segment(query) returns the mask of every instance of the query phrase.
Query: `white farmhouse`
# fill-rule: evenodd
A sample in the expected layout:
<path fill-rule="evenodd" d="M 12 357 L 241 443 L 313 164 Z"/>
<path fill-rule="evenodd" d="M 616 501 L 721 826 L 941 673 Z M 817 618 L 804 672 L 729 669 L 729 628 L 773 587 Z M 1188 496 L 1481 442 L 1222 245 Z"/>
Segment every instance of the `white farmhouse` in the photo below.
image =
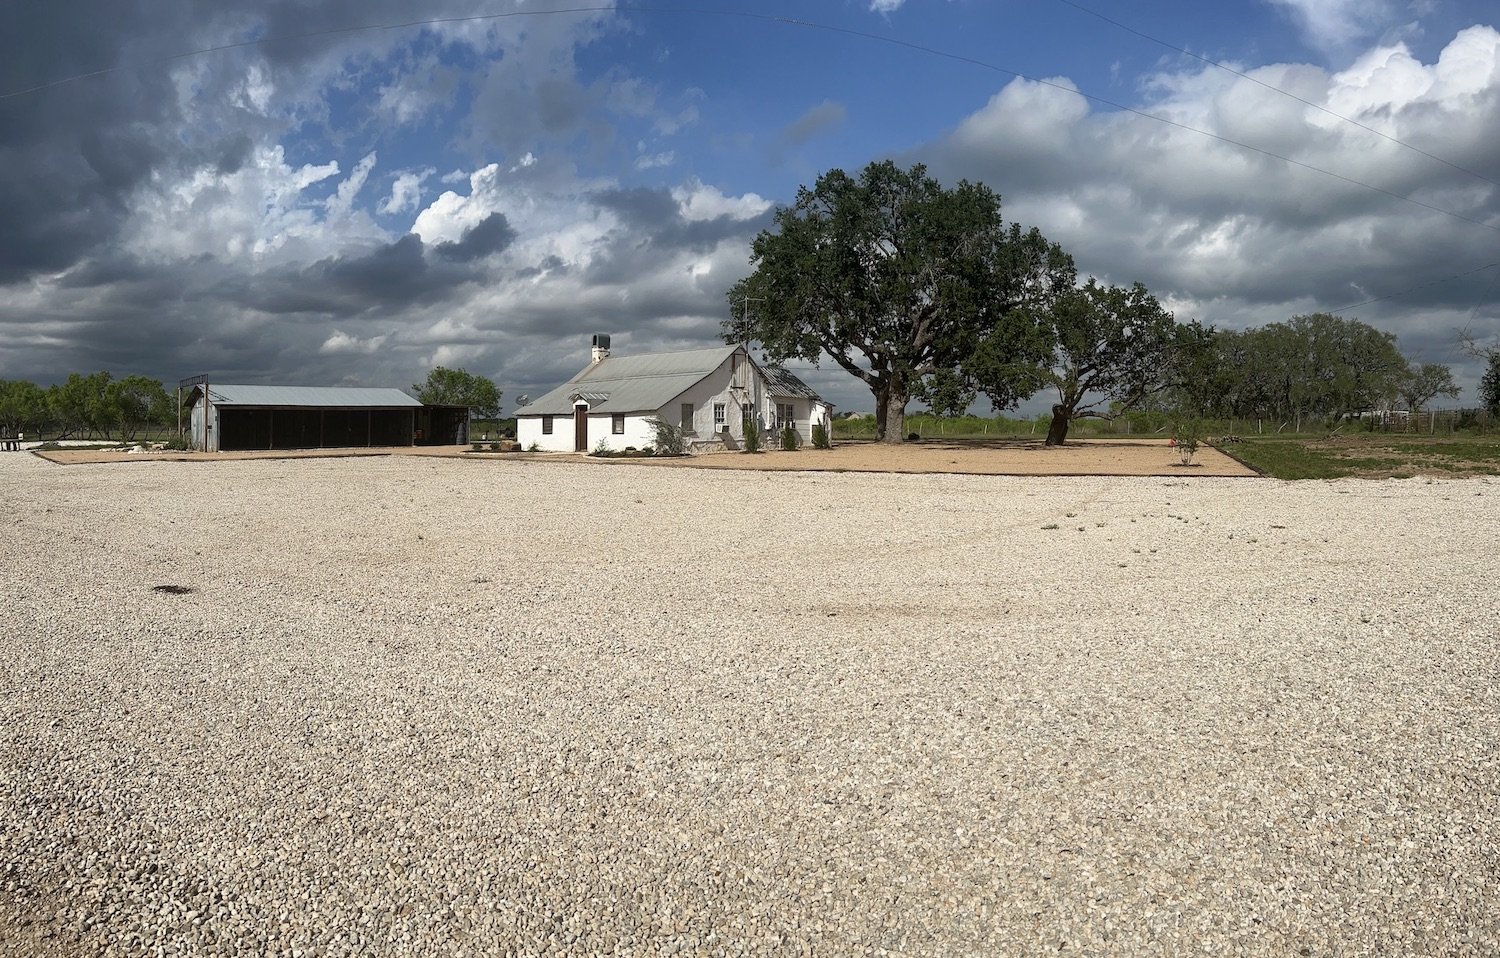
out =
<path fill-rule="evenodd" d="M 793 375 L 778 369 L 768 376 L 740 345 L 612 358 L 607 335 L 595 335 L 591 363 L 567 382 L 517 411 L 517 440 L 523 449 L 588 453 L 600 447 L 613 451 L 652 446 L 655 440 L 649 421 L 655 417 L 684 428 L 692 452 L 742 448 L 745 419 L 753 417 L 762 430 L 764 446 L 775 445 L 773 430 L 791 422 L 805 443 L 814 424 L 830 425 L 832 407 Z"/>

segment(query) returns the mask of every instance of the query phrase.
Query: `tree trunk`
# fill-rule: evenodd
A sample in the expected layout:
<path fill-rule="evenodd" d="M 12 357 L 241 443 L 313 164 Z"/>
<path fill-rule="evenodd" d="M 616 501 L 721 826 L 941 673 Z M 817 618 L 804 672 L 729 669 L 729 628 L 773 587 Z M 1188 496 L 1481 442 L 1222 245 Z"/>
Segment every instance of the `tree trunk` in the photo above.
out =
<path fill-rule="evenodd" d="M 889 390 L 883 386 L 873 390 L 875 400 L 875 437 L 877 441 L 885 441 L 886 433 Z"/>
<path fill-rule="evenodd" d="M 1065 405 L 1055 404 L 1052 408 L 1052 418 L 1045 442 L 1046 446 L 1059 446 L 1065 443 L 1071 420 L 1071 412 Z"/>
<path fill-rule="evenodd" d="M 880 441 L 889 444 L 900 444 L 906 441 L 904 426 L 905 408 L 909 400 L 904 389 L 891 388 L 888 392 L 884 408 L 885 432 Z"/>

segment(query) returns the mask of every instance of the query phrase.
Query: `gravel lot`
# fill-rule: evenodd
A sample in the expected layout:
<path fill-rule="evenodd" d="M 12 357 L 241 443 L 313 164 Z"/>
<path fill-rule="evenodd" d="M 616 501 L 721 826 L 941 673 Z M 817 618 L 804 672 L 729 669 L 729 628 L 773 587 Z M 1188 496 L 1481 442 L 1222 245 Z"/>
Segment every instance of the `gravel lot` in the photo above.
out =
<path fill-rule="evenodd" d="M 756 473 L 417 458 L 61 466 L 0 454 L 0 718 L 0 953 L 16 955 L 190 955 L 913 954 L 1495 955 L 1500 939 L 1500 481 L 1284 483 L 1262 479 L 1048 478 Z"/>

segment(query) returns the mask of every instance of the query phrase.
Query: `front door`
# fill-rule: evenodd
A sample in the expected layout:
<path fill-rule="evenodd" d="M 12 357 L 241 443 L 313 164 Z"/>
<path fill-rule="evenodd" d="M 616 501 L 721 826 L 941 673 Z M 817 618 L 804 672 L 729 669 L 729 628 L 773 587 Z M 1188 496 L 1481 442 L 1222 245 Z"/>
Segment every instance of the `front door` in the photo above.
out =
<path fill-rule="evenodd" d="M 576 406 L 574 414 L 575 422 L 575 452 L 588 452 L 588 411 L 586 406 Z"/>

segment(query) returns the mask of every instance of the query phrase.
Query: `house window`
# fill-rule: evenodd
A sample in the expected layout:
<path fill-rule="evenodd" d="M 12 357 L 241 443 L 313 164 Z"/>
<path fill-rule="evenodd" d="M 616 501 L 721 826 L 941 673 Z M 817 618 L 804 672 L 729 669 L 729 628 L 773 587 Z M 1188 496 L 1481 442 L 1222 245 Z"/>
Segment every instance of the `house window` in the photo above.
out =
<path fill-rule="evenodd" d="M 727 411 L 725 403 L 714 403 L 714 419 L 715 431 L 722 431 L 727 424 Z"/>
<path fill-rule="evenodd" d="M 785 404 L 777 403 L 776 406 L 777 424 L 778 428 L 795 423 L 795 412 L 794 405 L 789 403 Z"/>
<path fill-rule="evenodd" d="M 544 415 L 542 418 L 542 433 L 545 435 L 553 435 L 554 417 L 550 415 Z"/>
<path fill-rule="evenodd" d="M 693 431 L 693 425 L 694 407 L 692 403 L 683 403 L 681 406 L 681 428 L 685 431 Z"/>
<path fill-rule="evenodd" d="M 612 414 L 612 431 L 614 435 L 623 435 L 625 432 L 625 414 Z"/>

